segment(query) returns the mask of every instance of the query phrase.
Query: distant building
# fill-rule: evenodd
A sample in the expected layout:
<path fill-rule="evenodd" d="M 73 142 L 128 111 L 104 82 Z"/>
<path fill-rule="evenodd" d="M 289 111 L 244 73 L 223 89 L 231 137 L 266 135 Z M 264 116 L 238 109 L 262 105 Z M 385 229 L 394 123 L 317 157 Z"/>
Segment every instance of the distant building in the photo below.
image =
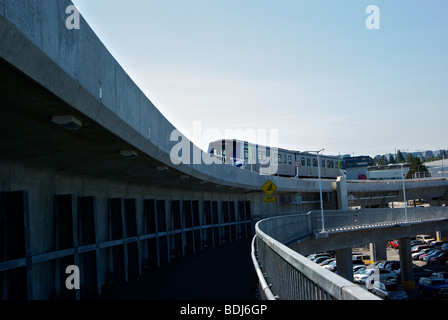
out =
<path fill-rule="evenodd" d="M 347 180 L 364 180 L 368 179 L 368 169 L 370 157 L 368 156 L 359 156 L 355 157 L 344 157 L 344 161 L 346 173 Z"/>
<path fill-rule="evenodd" d="M 403 164 L 403 170 L 401 169 L 401 165 L 397 164 L 388 164 L 390 165 L 376 166 L 372 166 L 368 168 L 368 180 L 395 180 L 402 179 L 402 173 L 405 178 L 410 169 L 410 164 Z"/>

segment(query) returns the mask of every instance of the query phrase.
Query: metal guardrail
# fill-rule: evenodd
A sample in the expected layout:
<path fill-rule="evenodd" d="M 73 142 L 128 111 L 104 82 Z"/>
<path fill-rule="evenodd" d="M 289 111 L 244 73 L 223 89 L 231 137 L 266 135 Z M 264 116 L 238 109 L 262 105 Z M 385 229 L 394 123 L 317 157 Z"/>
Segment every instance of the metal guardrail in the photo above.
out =
<path fill-rule="evenodd" d="M 260 299 L 305 300 L 377 300 L 378 298 L 361 287 L 323 268 L 291 249 L 287 245 L 294 242 L 307 239 L 313 235 L 322 231 L 322 224 L 320 211 L 303 214 L 295 214 L 270 218 L 259 221 L 255 227 L 256 234 L 253 241 L 252 250 L 252 258 L 258 275 L 260 288 Z M 359 228 L 367 228 L 375 226 L 387 226 L 406 223 L 417 223 L 425 221 L 443 220 L 448 218 L 448 207 L 431 207 L 427 208 L 415 208 L 381 209 L 374 209 L 339 211 L 326 211 L 324 216 L 325 222 L 325 228 L 327 232 Z"/>

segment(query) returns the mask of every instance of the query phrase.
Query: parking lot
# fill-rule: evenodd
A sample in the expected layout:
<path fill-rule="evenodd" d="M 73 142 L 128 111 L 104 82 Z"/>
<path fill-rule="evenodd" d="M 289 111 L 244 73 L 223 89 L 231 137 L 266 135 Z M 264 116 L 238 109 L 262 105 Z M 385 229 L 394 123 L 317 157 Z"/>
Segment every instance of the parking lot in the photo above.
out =
<path fill-rule="evenodd" d="M 430 295 L 423 295 L 418 292 L 418 287 L 419 279 L 415 279 L 415 290 L 409 291 L 407 292 L 408 296 L 408 300 L 448 300 L 448 296 L 442 297 L 438 297 L 436 298 Z M 426 262 L 418 260 L 413 260 L 414 265 L 420 268 L 426 269 L 435 272 L 448 272 L 448 265 L 444 264 L 430 264 Z M 398 250 L 388 246 L 387 251 L 387 260 L 392 260 L 399 261 L 399 257 Z M 358 248 L 353 248 L 353 251 L 366 253 L 366 254 L 370 253 L 367 247 L 360 247 Z"/>

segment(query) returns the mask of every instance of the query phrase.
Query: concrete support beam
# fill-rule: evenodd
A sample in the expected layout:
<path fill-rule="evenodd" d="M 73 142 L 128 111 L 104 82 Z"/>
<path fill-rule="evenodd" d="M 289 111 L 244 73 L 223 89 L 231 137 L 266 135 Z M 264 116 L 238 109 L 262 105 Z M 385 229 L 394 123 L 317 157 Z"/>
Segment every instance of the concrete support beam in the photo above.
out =
<path fill-rule="evenodd" d="M 347 182 L 345 177 L 339 176 L 336 181 L 337 199 L 338 205 L 338 209 L 341 210 L 348 210 L 349 207 L 348 204 Z"/>
<path fill-rule="evenodd" d="M 411 252 L 411 242 L 410 237 L 399 238 L 399 249 L 400 247 L 399 254 L 400 261 L 401 277 L 401 281 L 403 286 L 405 290 L 415 290 L 415 285 L 413 273 L 413 266 Z"/>
<path fill-rule="evenodd" d="M 374 261 L 387 260 L 386 243 L 387 242 L 376 242 L 374 243 L 370 243 L 369 246 L 371 259 L 374 263 Z"/>
<path fill-rule="evenodd" d="M 444 230 L 446 231 L 437 231 L 436 234 L 436 240 L 439 241 L 448 241 L 448 231 Z"/>
<path fill-rule="evenodd" d="M 337 270 L 338 275 L 352 282 L 353 282 L 353 265 L 352 252 L 350 247 L 347 248 L 339 249 L 335 251 L 336 256 L 336 260 Z"/>

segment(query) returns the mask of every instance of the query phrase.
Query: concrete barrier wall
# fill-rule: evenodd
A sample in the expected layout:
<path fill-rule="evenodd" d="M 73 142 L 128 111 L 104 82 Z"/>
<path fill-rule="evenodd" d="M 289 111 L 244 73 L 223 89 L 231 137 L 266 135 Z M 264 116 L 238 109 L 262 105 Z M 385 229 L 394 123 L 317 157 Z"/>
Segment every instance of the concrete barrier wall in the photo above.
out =
<path fill-rule="evenodd" d="M 0 257 L 0 274 L 2 286 L 0 290 L 0 299 L 74 299 L 100 293 L 104 283 L 122 282 L 147 270 L 159 267 L 200 251 L 251 237 L 252 233 L 252 203 L 259 201 L 256 196 L 237 193 L 212 193 L 175 189 L 168 189 L 123 183 L 113 180 L 82 177 L 68 173 L 62 174 L 50 169 L 38 169 L 0 161 L 1 167 L 10 169 L 0 173 L 0 229 L 0 242 L 4 251 Z M 66 291 L 65 282 L 68 276 L 64 271 L 69 264 L 80 267 L 81 290 Z"/>

